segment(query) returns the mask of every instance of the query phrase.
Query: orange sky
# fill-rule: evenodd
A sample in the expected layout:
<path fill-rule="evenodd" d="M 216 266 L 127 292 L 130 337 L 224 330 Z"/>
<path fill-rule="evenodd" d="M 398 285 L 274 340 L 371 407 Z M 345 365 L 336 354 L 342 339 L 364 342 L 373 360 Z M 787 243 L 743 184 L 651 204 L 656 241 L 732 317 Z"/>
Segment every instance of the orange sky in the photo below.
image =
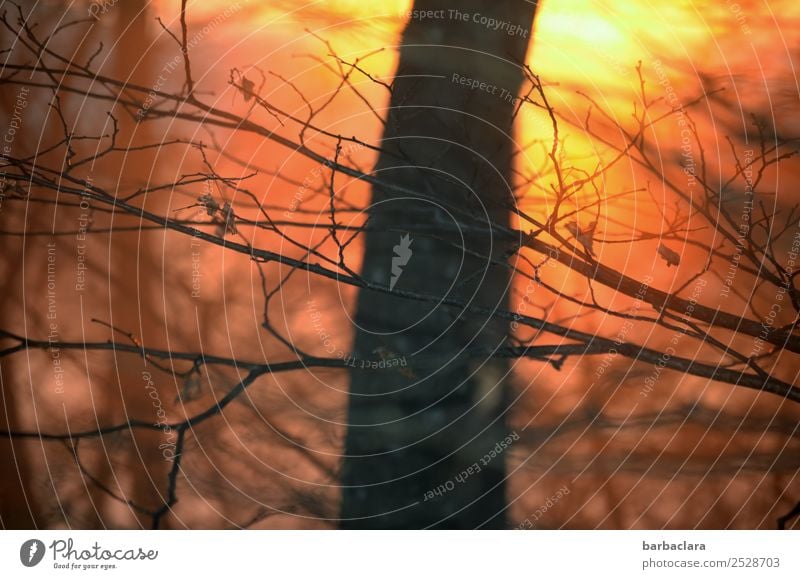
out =
<path fill-rule="evenodd" d="M 789 0 L 779 0 L 764 4 L 751 0 L 737 3 L 717 0 L 662 0 L 619 2 L 604 0 L 544 0 L 538 10 L 536 27 L 528 62 L 544 79 L 560 86 L 552 89 L 556 107 L 563 113 L 584 116 L 586 103 L 574 95 L 576 87 L 596 97 L 615 116 L 628 122 L 638 86 L 634 65 L 641 59 L 651 96 L 660 96 L 654 63 L 659 60 L 681 100 L 693 98 L 702 91 L 699 74 L 711 75 L 732 89 L 736 100 L 746 107 L 762 107 L 770 101 L 777 120 L 794 126 L 788 107 L 797 105 L 797 85 L 792 81 L 795 52 L 787 48 L 797 44 L 798 27 L 793 25 L 800 16 L 800 11 Z M 336 80 L 312 70 L 312 62 L 297 55 L 311 52 L 322 54 L 322 45 L 304 31 L 309 28 L 330 42 L 341 56 L 352 59 L 383 47 L 384 52 L 371 56 L 365 66 L 376 77 L 390 78 L 395 64 L 396 46 L 410 0 L 371 2 L 336 0 L 303 3 L 285 0 L 281 2 L 238 2 L 227 19 L 195 50 L 214 57 L 206 68 L 210 78 L 224 73 L 232 65 L 256 64 L 287 76 L 313 92 L 323 93 Z M 190 4 L 191 19 L 198 25 L 219 18 L 232 4 L 214 0 Z M 521 115 L 521 141 L 549 137 L 549 128 L 532 114 Z M 592 152 L 592 144 L 580 138 L 580 131 L 569 132 L 571 154 L 576 158 Z M 163 0 L 154 8 L 166 22 L 177 16 L 177 2 Z M 376 105 L 384 105 L 388 96 L 362 77 L 363 88 Z M 347 107 L 341 103 L 335 113 L 347 117 Z M 366 129 L 364 119 L 355 118 L 353 122 Z M 262 47 L 256 56 L 253 47 Z"/>

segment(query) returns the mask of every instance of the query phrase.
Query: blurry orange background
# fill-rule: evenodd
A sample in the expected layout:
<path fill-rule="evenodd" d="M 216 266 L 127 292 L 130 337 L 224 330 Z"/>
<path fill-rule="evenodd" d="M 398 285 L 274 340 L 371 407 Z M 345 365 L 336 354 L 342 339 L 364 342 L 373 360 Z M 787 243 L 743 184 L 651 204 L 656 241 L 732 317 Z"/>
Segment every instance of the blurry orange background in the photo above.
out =
<path fill-rule="evenodd" d="M 519 362 L 515 387 L 520 397 L 511 425 L 523 436 L 510 461 L 512 519 L 522 521 L 565 484 L 571 494 L 538 521 L 539 528 L 716 527 L 768 527 L 799 498 L 797 443 L 791 442 L 800 412 L 770 397 L 671 373 L 664 387 L 635 410 L 659 423 L 625 423 L 648 367 L 628 373 L 630 361 L 616 360 L 606 379 L 587 390 L 597 360 L 568 363 L 560 373 L 535 362 Z M 585 119 L 588 103 L 576 90 L 592 96 L 613 118 L 628 126 L 641 95 L 636 65 L 640 60 L 649 98 L 667 98 L 659 69 L 683 104 L 715 88 L 726 88 L 718 110 L 701 103 L 695 116 L 712 172 L 731 163 L 725 134 L 739 140 L 753 110 L 786 135 L 798 137 L 798 87 L 794 72 L 800 40 L 800 9 L 793 1 L 734 2 L 549 0 L 539 6 L 528 64 L 548 85 L 554 107 L 566 118 L 560 130 L 571 165 L 589 171 L 609 154 L 596 138 L 566 122 Z M 227 82 L 234 66 L 258 84 L 263 71 L 262 97 L 302 120 L 308 108 L 298 91 L 315 107 L 335 95 L 335 102 L 315 120 L 318 126 L 377 146 L 388 101 L 387 90 L 361 73 L 351 79 L 373 111 L 353 91 L 341 90 L 325 41 L 348 63 L 365 56 L 360 65 L 374 77 L 390 83 L 409 2 L 240 2 L 208 1 L 189 3 L 189 37 L 200 35 L 191 53 L 198 96 L 215 106 L 245 115 L 250 105 Z M 338 456 L 345 425 L 346 373 L 330 370 L 265 377 L 222 416 L 199 427 L 188 447 L 176 513 L 170 527 L 335 528 Z M 134 231 L 93 236 L 88 293 L 73 292 L 74 237 L 59 238 L 61 339 L 107 341 L 109 329 L 90 322 L 97 317 L 135 334 L 146 345 L 263 360 L 285 360 L 291 354 L 260 329 L 262 301 L 257 270 L 247 258 L 203 245 L 201 298 L 190 301 L 192 240 L 174 233 Z M 142 388 L 143 361 L 128 355 L 67 353 L 68 392 L 57 396 L 46 352 L 30 352 L 2 365 L 5 410 L 12 427 L 56 432 L 113 423 L 154 412 Z M 69 450 L 54 443 L 1 441 L 2 460 L 18 470 L 21 482 L 3 480 L 2 514 L 5 525 L 136 527 L 146 521 L 81 478 Z M 238 177 L 260 171 L 246 186 L 280 218 L 315 165 L 295 152 L 256 136 L 181 124 L 127 122 L 133 144 L 182 136 L 220 149 L 208 155 L 218 173 Z M 154 20 L 157 15 L 173 31 L 178 29 L 179 1 L 125 2 L 110 7 L 78 50 L 85 59 L 101 38 L 107 47 L 96 62 L 105 71 L 148 87 L 179 49 Z M 140 434 L 82 443 L 83 465 L 112 489 L 140 504 L 157 504 L 164 491 L 167 464 L 160 460 L 157 435 Z M 313 354 L 326 354 L 311 320 L 307 300 L 314 299 L 337 349 L 349 350 L 354 290 L 303 276 L 273 304 L 273 320 L 294 342 Z M 5 325 L 45 339 L 47 328 L 41 286 L 46 238 L 10 238 L 5 275 L 17 272 L 1 305 Z M 146 185 L 203 169 L 196 152 L 165 149 L 158 154 L 121 156 L 94 169 L 97 181 L 112 189 L 120 183 Z M 681 284 L 706 258 L 689 248 L 681 268 L 667 268 L 655 254 L 656 242 L 598 246 L 600 259 L 639 280 L 649 273 L 664 290 Z M 602 203 L 603 236 L 618 240 L 632 229 L 659 232 L 660 216 L 649 195 L 638 194 Z M 164 375 L 156 380 L 171 421 L 195 413 L 225 393 L 236 373 L 212 368 L 201 377 L 200 398 L 179 405 L 177 397 L 186 385 Z M 552 319 L 613 336 L 621 321 L 596 315 L 572 319 L 577 310 L 539 289 L 533 302 Z M 187 218 L 202 190 L 198 185 L 146 196 L 146 208 Z M 668 117 L 651 132 L 669 176 L 681 175 L 678 126 Z M 645 185 L 650 177 L 624 161 L 606 175 L 601 193 L 607 197 Z M 26 231 L 75 227 L 71 212 L 38 207 L 24 217 Z M 553 138 L 544 114 L 527 111 L 519 116 L 519 146 Z M 797 201 L 795 168 L 788 164 L 768 177 L 776 188 L 775 207 Z M 520 195 L 520 207 L 540 218 L 551 204 L 540 181 Z M 585 283 L 557 267 L 549 281 L 566 293 L 586 298 Z M 72 96 L 70 108 L 82 124 L 101 126 L 96 107 Z M 304 252 L 260 231 L 251 242 L 301 259 Z M 544 157 L 540 148 L 530 147 L 520 158 L 519 172 L 535 177 Z M 339 186 L 357 206 L 368 200 L 368 188 L 341 175 Z M 284 127 L 257 108 L 249 114 L 278 133 L 297 139 L 297 125 Z M 39 107 L 21 147 L 36 147 L 46 108 Z M 80 15 L 87 7 L 51 2 L 40 18 L 52 21 L 58 11 Z M 327 217 L 323 208 L 318 228 L 291 232 L 309 243 L 326 234 Z M 330 156 L 333 140 L 309 131 L 307 145 Z M 791 382 L 797 376 L 797 361 L 776 362 L 776 373 Z M 352 161 L 367 170 L 375 161 L 374 152 L 353 149 Z M 20 230 L 20 213 L 0 213 L 2 228 Z M 597 294 L 620 308 L 632 303 L 603 290 Z M 184 80 L 179 67 L 165 85 L 176 92 Z M 650 182 L 654 198 L 672 201 L 671 193 Z M 598 121 L 601 135 L 618 140 L 613 127 Z M 706 297 L 713 303 L 722 281 L 714 280 Z M 108 223 L 117 227 L 137 222 L 117 215 Z M 286 272 L 272 264 L 266 270 L 269 281 Z M 747 314 L 743 301 L 726 305 L 734 313 Z M 713 417 L 684 410 L 696 402 Z M 359 246 L 353 245 L 351 267 L 358 269 Z M 253 207 L 250 200 L 233 196 L 234 206 Z M 748 418 L 749 428 L 720 415 Z M 575 202 L 591 202 L 595 193 L 588 191 Z M 518 304 L 526 282 L 520 283 L 514 301 Z"/>

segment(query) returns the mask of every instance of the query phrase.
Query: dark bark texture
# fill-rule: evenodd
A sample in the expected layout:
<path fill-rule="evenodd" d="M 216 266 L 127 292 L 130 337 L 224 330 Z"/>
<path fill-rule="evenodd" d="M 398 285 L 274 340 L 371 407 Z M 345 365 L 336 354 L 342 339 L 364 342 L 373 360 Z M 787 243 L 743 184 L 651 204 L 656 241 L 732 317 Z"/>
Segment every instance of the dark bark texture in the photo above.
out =
<path fill-rule="evenodd" d="M 510 277 L 507 268 L 490 265 L 488 256 L 502 260 L 509 240 L 487 223 L 508 225 L 512 200 L 510 179 L 513 147 L 512 124 L 524 75 L 521 68 L 532 32 L 535 4 L 523 0 L 449 3 L 441 0 L 417 0 L 404 36 L 376 173 L 382 179 L 422 194 L 404 196 L 375 187 L 366 238 L 363 275 L 373 283 L 394 284 L 394 290 L 424 292 L 491 308 L 508 308 Z M 455 308 L 396 298 L 380 292 L 361 291 L 357 305 L 354 353 L 357 358 L 385 357 L 389 363 L 385 369 L 352 371 L 348 427 L 343 465 L 342 528 L 505 528 L 505 440 L 509 434 L 505 419 L 508 403 L 508 364 L 490 358 L 490 352 L 507 340 L 508 326 L 487 316 L 464 315 Z M 466 352 L 484 348 L 485 353 L 477 357 Z M 485 18 L 502 23 L 497 30 Z M 406 366 L 393 365 L 396 357 Z"/>

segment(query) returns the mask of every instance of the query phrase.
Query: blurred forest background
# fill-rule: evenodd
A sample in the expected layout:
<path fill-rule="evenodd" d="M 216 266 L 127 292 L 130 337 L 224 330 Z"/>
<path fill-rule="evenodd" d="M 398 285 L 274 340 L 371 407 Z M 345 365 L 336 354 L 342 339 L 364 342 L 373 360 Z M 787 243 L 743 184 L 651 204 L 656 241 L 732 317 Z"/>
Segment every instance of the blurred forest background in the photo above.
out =
<path fill-rule="evenodd" d="M 772 528 L 800 499 L 799 404 L 772 395 L 666 369 L 651 392 L 645 385 L 654 365 L 625 357 L 568 357 L 560 367 L 533 359 L 514 360 L 509 430 L 520 437 L 505 455 L 510 522 L 522 528 Z M 79 198 L 46 196 L 9 181 L 0 207 L 1 269 L 0 327 L 11 334 L 41 341 L 115 343 L 270 362 L 292 359 L 293 347 L 320 357 L 350 352 L 357 288 L 298 270 L 265 304 L 262 272 L 269 289 L 291 270 L 275 262 L 258 267 L 249 257 Z M 135 429 L 74 441 L 0 437 L 0 524 L 6 528 L 136 528 L 151 525 L 151 512 L 168 501 L 161 528 L 236 528 L 325 529 L 338 527 L 341 455 L 347 424 L 348 371 L 337 367 L 267 374 L 213 418 L 189 429 L 177 478 L 170 476 L 174 433 Z M 707 95 L 692 108 L 694 157 L 704 161 L 706 183 L 724 183 L 740 152 L 800 138 L 797 66 L 800 42 L 800 7 L 788 0 L 764 2 L 551 0 L 539 3 L 527 63 L 541 79 L 560 118 L 560 141 L 574 171 L 591 171 L 614 156 L 601 141 L 615 142 L 642 111 L 642 81 L 659 114 Z M 148 211 L 192 223 L 211 214 L 201 196 L 230 201 L 239 216 L 261 203 L 292 237 L 255 229 L 238 238 L 223 220 L 215 226 L 234 240 L 304 260 L 304 244 L 336 253 L 328 234 L 328 171 L 306 157 L 262 136 L 170 117 L 138 119 L 76 92 L 60 91 L 56 109 L 49 88 L 2 82 L 2 132 L 25 100 L 11 153 L 46 157 L 69 123 L 77 150 L 83 135 L 110 134 L 117 122 L 119 152 L 75 169 L 106 190 L 129 196 Z M 197 97 L 297 139 L 298 131 L 259 106 L 243 87 L 303 119 L 309 106 L 332 100 L 314 124 L 373 145 L 381 139 L 389 93 L 379 80 L 391 81 L 410 4 L 404 1 L 222 2 L 188 2 L 187 31 Z M 0 342 L 1 431 L 62 433 L 90 430 L 129 419 L 178 421 L 207 409 L 247 372 L 239 368 L 162 360 L 164 373 L 140 356 L 114 350 L 60 349 L 60 374 L 54 370 L 53 351 L 34 347 L 10 352 L 18 342 L 5 334 Z M 728 287 L 726 259 L 708 265 L 704 243 L 730 255 L 715 232 L 689 219 L 676 225 L 680 201 L 655 175 L 624 156 L 569 204 L 598 203 L 600 214 L 578 220 L 578 230 L 597 220 L 594 251 L 606 265 L 669 292 L 704 279 L 701 303 L 761 322 L 770 316 L 775 290 L 744 269 Z M 180 1 L 121 0 L 95 3 L 45 1 L 21 5 L 41 39 L 63 26 L 47 47 L 110 77 L 178 93 L 185 84 L 180 46 L 163 27 L 180 34 Z M 673 332 L 648 323 L 625 329 L 626 320 L 580 303 L 594 299 L 620 311 L 640 306 L 606 288 L 594 287 L 562 265 L 549 264 L 540 271 L 545 286 L 526 291 L 528 280 L 515 280 L 512 305 L 528 300 L 527 313 L 591 334 L 623 335 L 660 350 L 669 347 Z M 529 214 L 545 217 L 552 207 L 546 184 L 552 127 L 546 111 L 528 106 L 517 116 L 516 201 Z M 756 202 L 788 224 L 770 254 L 784 264 L 798 226 L 798 164 L 789 155 L 762 170 Z M 681 155 L 681 129 L 670 116 L 649 131 L 664 180 L 687 183 Z M 342 221 L 354 223 L 370 192 L 364 181 L 342 177 Z M 797 384 L 798 355 L 772 346 L 764 362 L 771 376 Z M 18 8 L 4 1 L 3 59 L 35 61 L 14 55 Z M 674 346 L 678 355 L 733 364 L 694 340 L 682 337 Z M 344 143 L 340 155 L 367 172 L 378 158 L 371 148 Z M 309 130 L 308 145 L 333 158 L 336 141 Z M 788 305 L 775 315 L 774 327 L 792 330 L 798 315 Z M 242 181 L 254 197 L 237 194 L 229 182 L 202 178 L 212 172 Z M 358 60 L 358 68 L 344 83 L 339 66 Z M 744 190 L 731 183 L 721 194 L 741 198 Z M 581 126 L 592 108 L 594 135 Z M 265 315 L 285 341 L 264 330 Z M 153 184 L 177 182 L 173 188 L 148 191 Z M 680 255 L 675 265 L 662 245 Z M 151 107 L 169 109 L 157 96 Z M 0 66 L 3 80 L 14 71 Z M 355 240 L 352 255 L 364 250 Z"/>

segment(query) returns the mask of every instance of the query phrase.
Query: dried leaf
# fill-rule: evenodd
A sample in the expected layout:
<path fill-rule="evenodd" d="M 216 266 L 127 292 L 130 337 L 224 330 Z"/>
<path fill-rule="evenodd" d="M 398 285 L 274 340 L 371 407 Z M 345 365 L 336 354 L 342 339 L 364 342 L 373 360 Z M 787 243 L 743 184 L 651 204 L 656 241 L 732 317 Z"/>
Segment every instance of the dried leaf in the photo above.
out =
<path fill-rule="evenodd" d="M 585 249 L 589 255 L 594 256 L 593 245 L 593 239 L 596 227 L 596 222 L 592 221 L 585 229 L 581 229 L 577 222 L 571 222 L 566 224 L 565 227 Z"/>
<path fill-rule="evenodd" d="M 248 102 L 255 97 L 255 83 L 251 80 L 245 77 L 242 77 L 240 91 L 245 101 Z"/>
<path fill-rule="evenodd" d="M 204 194 L 198 198 L 198 202 L 205 207 L 208 215 L 213 216 L 220 208 L 218 204 L 211 194 Z"/>
<path fill-rule="evenodd" d="M 668 267 L 680 265 L 680 258 L 679 254 L 662 244 L 660 244 L 657 250 L 659 255 L 664 259 Z"/>
<path fill-rule="evenodd" d="M 229 202 L 225 202 L 225 203 L 222 209 L 222 217 L 223 223 L 224 233 L 238 233 L 235 225 L 235 215 L 232 206 Z"/>
<path fill-rule="evenodd" d="M 185 378 L 184 383 L 174 402 L 190 402 L 199 398 L 202 393 L 202 385 L 199 377 L 194 371 L 190 375 Z"/>

